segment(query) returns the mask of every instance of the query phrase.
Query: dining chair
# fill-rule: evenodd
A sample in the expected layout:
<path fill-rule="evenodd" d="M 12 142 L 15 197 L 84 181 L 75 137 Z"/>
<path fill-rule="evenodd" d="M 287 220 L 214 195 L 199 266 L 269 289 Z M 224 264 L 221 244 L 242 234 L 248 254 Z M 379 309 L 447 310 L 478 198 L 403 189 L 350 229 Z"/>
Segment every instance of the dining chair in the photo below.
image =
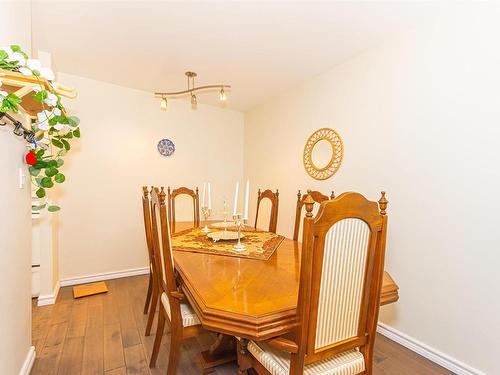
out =
<path fill-rule="evenodd" d="M 175 233 L 175 221 L 176 223 L 175 214 L 175 198 L 181 195 L 186 195 L 190 196 L 193 200 L 193 206 L 194 214 L 193 219 L 194 227 L 198 227 L 200 223 L 200 215 L 199 198 L 198 187 L 194 190 L 190 189 L 186 187 L 180 187 L 171 191 L 170 187 L 168 187 L 168 205 L 171 228 L 172 233 Z"/>
<path fill-rule="evenodd" d="M 302 195 L 299 189 L 297 196 L 296 213 L 295 218 L 294 229 L 293 240 L 296 241 L 298 240 L 300 225 L 302 210 L 305 200 L 308 195 L 317 203 L 321 203 L 324 201 L 335 198 L 334 191 L 332 191 L 330 197 L 324 195 L 320 192 L 316 191 L 308 191 L 308 194 Z"/>
<path fill-rule="evenodd" d="M 309 194 L 305 200 L 306 211 L 303 236 L 296 325 L 291 328 L 290 337 L 283 336 L 260 342 L 249 341 L 243 339 L 238 342 L 238 355 L 239 375 L 245 374 L 250 367 L 259 374 L 288 375 L 327 375 L 373 374 L 373 349 L 376 332 L 384 267 L 387 220 L 386 209 L 388 203 L 383 192 L 378 203 L 369 201 L 359 193 L 347 192 L 335 199 L 322 202 L 315 218 L 312 213 L 314 200 Z"/>
<path fill-rule="evenodd" d="M 278 215 L 279 193 L 277 189 L 275 193 L 268 189 L 262 192 L 259 188 L 258 195 L 256 211 L 255 222 L 254 228 L 257 229 L 257 225 L 260 205 L 263 199 L 269 199 L 271 202 L 271 211 L 269 224 L 268 231 L 271 232 L 276 233 Z"/>
<path fill-rule="evenodd" d="M 145 330 L 145 335 L 149 337 L 159 297 L 158 294 L 158 286 L 156 282 L 156 270 L 154 258 L 154 252 L 152 243 L 151 222 L 151 204 L 150 193 L 147 187 L 143 186 L 142 202 L 143 210 L 143 215 L 145 230 L 149 261 L 149 278 L 145 304 L 144 309 L 144 314 L 147 314 L 149 309 L 149 314 Z M 151 194 L 153 190 L 151 189 Z"/>
<path fill-rule="evenodd" d="M 174 262 L 169 221 L 165 199 L 166 195 L 162 186 L 161 191 L 157 188 L 152 189 L 152 240 L 154 252 L 154 259 L 158 270 L 156 279 L 159 286 L 161 306 L 159 310 L 157 330 L 150 361 L 150 369 L 155 366 L 161 344 L 165 323 L 168 319 L 170 327 L 170 348 L 167 375 L 175 374 L 180 352 L 182 340 L 189 337 L 195 336 L 202 332 L 200 320 L 187 301 L 183 293 L 177 285 L 174 269 Z"/>

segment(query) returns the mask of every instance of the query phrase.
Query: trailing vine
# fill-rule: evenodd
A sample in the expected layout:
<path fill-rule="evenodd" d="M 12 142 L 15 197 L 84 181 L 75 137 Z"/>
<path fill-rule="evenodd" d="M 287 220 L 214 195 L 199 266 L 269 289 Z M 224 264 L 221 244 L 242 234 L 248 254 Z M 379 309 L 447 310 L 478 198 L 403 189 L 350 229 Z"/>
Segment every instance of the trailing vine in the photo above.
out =
<path fill-rule="evenodd" d="M 29 144 L 30 149 L 26 156 L 26 162 L 29 166 L 31 181 L 35 188 L 35 194 L 39 199 L 39 203 L 33 210 L 42 210 L 46 208 L 51 212 L 59 211 L 60 207 L 51 203 L 47 197 L 47 190 L 65 181 L 66 177 L 60 170 L 64 163 L 64 158 L 71 147 L 72 138 L 80 138 L 79 118 L 72 116 L 68 116 L 66 110 L 61 101 L 61 97 L 57 92 L 57 85 L 54 81 L 55 76 L 51 69 L 42 67 L 39 60 L 29 58 L 27 54 L 17 45 L 12 45 L 8 47 L 0 47 L 0 69 L 11 71 L 34 77 L 39 83 L 34 85 L 32 95 L 35 100 L 40 103 L 42 109 L 31 123 L 31 129 L 35 134 L 33 142 Z M 2 82 L 0 76 L 0 112 L 9 113 L 18 113 L 23 100 L 14 93 L 2 92 Z"/>

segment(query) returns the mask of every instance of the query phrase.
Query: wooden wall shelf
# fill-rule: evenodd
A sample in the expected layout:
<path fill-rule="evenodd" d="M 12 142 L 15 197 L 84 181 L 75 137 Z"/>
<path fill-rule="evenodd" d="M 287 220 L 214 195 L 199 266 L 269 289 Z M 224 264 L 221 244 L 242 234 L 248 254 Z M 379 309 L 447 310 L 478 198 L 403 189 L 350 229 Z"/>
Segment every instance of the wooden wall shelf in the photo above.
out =
<path fill-rule="evenodd" d="M 33 91 L 33 85 L 41 85 L 44 89 L 64 97 L 72 99 L 76 98 L 77 94 L 74 89 L 57 83 L 58 88 L 54 90 L 47 80 L 39 77 L 27 76 L 16 72 L 0 69 L 0 79 L 2 83 L 1 89 L 9 93 L 14 93 L 22 99 L 20 106 L 24 112 L 28 114 L 31 118 L 36 118 L 37 113 L 43 110 L 41 103 L 35 100 L 31 94 Z"/>

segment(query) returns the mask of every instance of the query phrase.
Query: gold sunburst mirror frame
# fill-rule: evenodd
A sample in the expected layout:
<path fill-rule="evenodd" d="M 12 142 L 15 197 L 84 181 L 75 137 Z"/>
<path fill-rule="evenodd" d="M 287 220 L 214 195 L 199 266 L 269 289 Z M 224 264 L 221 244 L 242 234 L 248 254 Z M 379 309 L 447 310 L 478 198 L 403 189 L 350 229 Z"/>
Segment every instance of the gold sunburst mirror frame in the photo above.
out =
<path fill-rule="evenodd" d="M 342 140 L 337 132 L 330 128 L 322 128 L 315 131 L 308 139 L 304 147 L 303 158 L 304 167 L 307 173 L 313 178 L 319 180 L 326 180 L 335 174 L 341 165 L 343 158 L 343 144 Z M 320 141 L 327 141 L 331 147 L 331 155 L 328 162 L 323 166 L 318 166 L 314 163 L 313 156 L 313 151 Z"/>

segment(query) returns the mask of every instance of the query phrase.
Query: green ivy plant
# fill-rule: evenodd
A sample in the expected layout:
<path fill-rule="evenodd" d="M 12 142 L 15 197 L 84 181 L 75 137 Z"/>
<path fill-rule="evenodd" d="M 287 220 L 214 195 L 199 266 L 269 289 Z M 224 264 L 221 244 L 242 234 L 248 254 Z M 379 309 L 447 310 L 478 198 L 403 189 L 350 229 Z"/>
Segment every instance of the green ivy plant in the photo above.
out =
<path fill-rule="evenodd" d="M 48 68 L 42 67 L 40 61 L 31 58 L 17 45 L 13 45 L 6 47 L 0 47 L 0 69 L 18 72 L 26 76 L 35 77 L 39 84 L 33 86 L 33 98 L 41 104 L 41 110 L 31 124 L 31 128 L 35 135 L 35 141 L 29 145 L 30 150 L 26 156 L 32 183 L 35 187 L 35 193 L 39 200 L 39 205 L 32 209 L 37 210 L 46 209 L 51 212 L 59 211 L 61 207 L 51 204 L 47 197 L 47 190 L 65 181 L 65 175 L 60 171 L 64 164 L 64 158 L 71 147 L 72 139 L 80 137 L 79 119 L 74 116 L 68 116 L 66 110 L 61 101 L 61 96 L 57 94 L 57 85 L 54 81 L 54 73 Z M 23 100 L 13 93 L 2 91 L 2 83 L 0 78 L 0 112 L 9 113 L 18 113 Z"/>

